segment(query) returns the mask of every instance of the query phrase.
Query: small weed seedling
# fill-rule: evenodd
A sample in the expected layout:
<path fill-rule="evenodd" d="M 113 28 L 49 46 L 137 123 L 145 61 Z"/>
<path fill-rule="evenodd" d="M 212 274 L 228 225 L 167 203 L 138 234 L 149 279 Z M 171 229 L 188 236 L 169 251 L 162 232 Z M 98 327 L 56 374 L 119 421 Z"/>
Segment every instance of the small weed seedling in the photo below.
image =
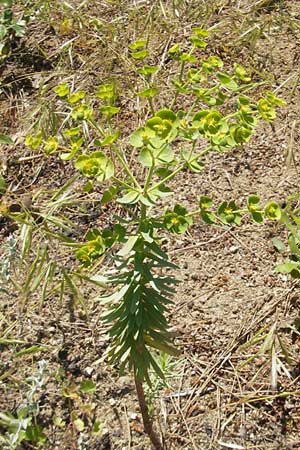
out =
<path fill-rule="evenodd" d="M 26 398 L 22 404 L 19 407 L 15 415 L 0 411 L 0 426 L 7 430 L 5 434 L 0 436 L 1 448 L 4 450 L 12 450 L 20 448 L 20 444 L 24 441 L 28 441 L 41 448 L 47 439 L 41 427 L 37 422 L 39 411 L 39 404 L 36 397 L 40 393 L 44 383 L 46 365 L 46 361 L 42 360 L 38 362 L 39 368 L 34 372 L 32 376 L 26 379 L 27 388 L 26 391 Z"/>
<path fill-rule="evenodd" d="M 3 11 L 0 15 L 0 62 L 8 56 L 16 41 L 16 39 L 22 38 L 25 34 L 25 32 L 27 21 L 23 18 L 17 19 L 14 14 L 13 9 L 14 0 L 0 0 L 0 7 L 3 7 Z"/>
<path fill-rule="evenodd" d="M 144 124 L 131 133 L 125 145 L 117 126 L 117 118 L 122 112 L 116 104 L 117 86 L 111 83 L 100 84 L 95 94 L 73 90 L 68 83 L 63 82 L 54 89 L 66 114 L 60 134 L 46 137 L 40 129 L 26 138 L 26 145 L 35 151 L 39 149 L 49 156 L 58 152 L 63 161 L 74 160 L 75 167 L 86 180 L 83 190 L 87 193 L 91 192 L 96 184 L 103 186 L 101 205 L 115 202 L 124 207 L 124 215 L 116 218 L 113 228 L 89 230 L 83 243 L 68 243 L 77 246 L 76 255 L 84 270 L 91 270 L 97 259 L 105 254 L 113 264 L 112 270 L 92 277 L 111 288 L 112 293 L 98 300 L 109 307 L 103 317 L 104 323 L 111 323 L 110 331 L 111 345 L 107 356 L 110 362 L 123 371 L 127 368 L 133 372 L 145 428 L 156 450 L 163 447 L 153 428 L 146 403 L 143 382 L 151 383 L 149 369 L 154 370 L 161 378 L 165 376 L 155 356 L 159 350 L 175 357 L 178 353 L 168 332 L 167 312 L 178 280 L 164 273 L 164 269 L 176 269 L 161 245 L 161 238 L 167 233 L 183 234 L 197 217 L 208 224 L 239 224 L 245 212 L 258 224 L 266 218 L 280 220 L 281 211 L 277 203 L 271 201 L 262 209 L 259 197 L 251 195 L 245 209 L 239 209 L 234 201 L 224 201 L 213 211 L 211 197 L 200 196 L 198 209 L 190 212 L 178 203 L 162 212 L 161 206 L 166 198 L 174 194 L 170 182 L 183 171 L 202 173 L 207 154 L 222 153 L 249 141 L 259 120 L 274 121 L 276 107 L 285 103 L 271 92 L 267 92 L 257 100 L 249 96 L 250 91 L 257 91 L 257 86 L 243 67 L 236 63 L 231 71 L 224 70 L 223 61 L 217 56 L 202 57 L 201 52 L 207 45 L 211 32 L 200 28 L 194 28 L 188 42 L 182 44 L 176 43 L 169 48 L 168 57 L 179 70 L 164 93 L 154 82 L 161 67 L 148 64 L 149 52 L 146 41 L 140 39 L 129 46 L 129 53 L 140 81 L 137 96 L 146 103 Z"/>

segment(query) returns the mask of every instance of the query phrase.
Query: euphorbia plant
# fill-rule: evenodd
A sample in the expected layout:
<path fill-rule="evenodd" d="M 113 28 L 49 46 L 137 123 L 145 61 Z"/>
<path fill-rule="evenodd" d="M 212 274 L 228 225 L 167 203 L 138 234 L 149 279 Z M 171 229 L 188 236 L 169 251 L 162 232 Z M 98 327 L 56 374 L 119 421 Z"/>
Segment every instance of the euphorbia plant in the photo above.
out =
<path fill-rule="evenodd" d="M 200 51 L 206 47 L 209 32 L 196 27 L 185 48 L 179 44 L 172 45 L 168 55 L 179 67 L 178 76 L 172 80 L 168 95 L 172 94 L 167 106 L 156 110 L 155 103 L 159 90 L 155 85 L 155 79 L 160 68 L 145 63 L 150 51 L 146 50 L 146 41 L 138 41 L 130 45 L 130 53 L 143 86 L 139 85 L 137 95 L 147 100 L 151 117 L 145 120 L 144 124 L 132 132 L 125 147 L 118 130 L 114 128 L 114 118 L 119 112 L 119 108 L 115 106 L 116 88 L 115 84 L 101 84 L 92 96 L 83 91 L 71 92 L 69 85 L 63 82 L 54 89 L 69 112 L 60 136 L 44 138 L 38 130 L 36 135 L 27 137 L 26 143 L 34 149 L 41 147 L 47 155 L 60 150 L 61 160 L 75 159 L 75 168 L 88 180 L 84 190 L 89 193 L 95 184 L 100 183 L 103 187 L 101 203 L 115 202 L 124 206 L 125 216 L 117 218 L 111 229 L 89 230 L 84 243 L 79 243 L 76 255 L 83 268 L 92 268 L 95 260 L 105 254 L 109 254 L 114 263 L 114 268 L 99 279 L 111 287 L 112 293 L 101 298 L 109 306 L 102 319 L 110 325 L 111 344 L 108 354 L 109 361 L 122 371 L 127 368 L 133 372 L 146 431 L 156 449 L 163 447 L 153 429 L 148 415 L 143 388 L 143 382 L 150 383 L 149 370 L 153 370 L 163 378 L 163 373 L 156 360 L 156 352 L 161 351 L 174 355 L 178 354 L 168 333 L 167 311 L 171 303 L 177 281 L 164 273 L 164 269 L 176 269 L 161 246 L 161 238 L 167 232 L 180 234 L 185 232 L 192 223 L 195 216 L 209 224 L 222 223 L 239 225 L 243 213 L 247 213 L 259 224 L 265 216 L 276 219 L 277 204 L 269 204 L 262 210 L 257 196 L 249 196 L 246 210 L 239 210 L 234 201 L 224 201 L 213 213 L 211 199 L 207 196 L 199 196 L 199 208 L 189 213 L 184 206 L 176 204 L 161 211 L 161 206 L 165 198 L 174 194 L 170 183 L 181 171 L 202 172 L 204 165 L 204 155 L 215 152 L 225 152 L 249 140 L 259 119 L 270 121 L 275 117 L 275 106 L 284 103 L 272 93 L 268 93 L 257 101 L 245 94 L 256 87 L 243 67 L 236 64 L 232 72 L 223 72 L 223 61 L 215 56 L 201 58 Z M 128 164 L 127 156 L 129 151 L 136 156 Z M 95 104 L 102 101 L 98 116 Z M 97 139 L 87 138 L 97 132 Z"/>

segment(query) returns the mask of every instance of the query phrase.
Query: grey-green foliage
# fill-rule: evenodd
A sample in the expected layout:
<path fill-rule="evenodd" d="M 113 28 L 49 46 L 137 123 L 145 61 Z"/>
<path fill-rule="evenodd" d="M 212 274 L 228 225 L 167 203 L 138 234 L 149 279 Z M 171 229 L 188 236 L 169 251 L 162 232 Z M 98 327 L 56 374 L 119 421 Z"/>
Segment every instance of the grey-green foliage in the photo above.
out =
<path fill-rule="evenodd" d="M 36 397 L 40 394 L 45 382 L 46 370 L 46 366 L 47 364 L 45 360 L 40 360 L 38 363 L 38 369 L 35 370 L 31 376 L 26 379 L 26 389 L 25 398 L 22 404 L 20 404 L 14 416 L 11 412 L 0 411 L 0 426 L 7 431 L 4 434 L 0 435 L 0 441 L 2 450 L 13 450 L 18 449 L 22 441 L 27 440 L 40 447 L 45 443 L 46 439 L 41 427 L 37 424 L 37 420 L 39 412 L 39 403 Z"/>
<path fill-rule="evenodd" d="M 0 281 L 3 281 L 4 283 L 9 281 L 11 277 L 11 271 L 12 265 L 18 256 L 17 241 L 14 235 L 12 233 L 6 240 L 4 243 L 3 248 L 4 250 L 3 255 L 0 261 Z"/>

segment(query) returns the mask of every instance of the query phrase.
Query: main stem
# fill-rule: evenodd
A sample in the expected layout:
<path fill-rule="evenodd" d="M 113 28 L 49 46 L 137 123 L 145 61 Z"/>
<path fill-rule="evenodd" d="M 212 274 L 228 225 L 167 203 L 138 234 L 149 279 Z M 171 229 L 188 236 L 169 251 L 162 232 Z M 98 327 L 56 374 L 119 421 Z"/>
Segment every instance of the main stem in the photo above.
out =
<path fill-rule="evenodd" d="M 155 450 L 163 450 L 163 446 L 159 437 L 155 431 L 154 432 L 152 421 L 149 415 L 149 412 L 145 396 L 142 379 L 137 376 L 137 371 L 134 367 L 134 373 L 135 385 L 138 399 L 143 421 L 144 429 L 145 432 L 149 437 L 153 446 L 154 446 Z M 142 230 L 144 222 L 147 216 L 147 205 L 141 204 L 140 218 L 139 225 L 139 230 Z M 148 173 L 147 181 L 145 185 L 146 191 L 151 178 L 151 174 Z M 148 171 L 151 172 L 151 167 Z"/>
<path fill-rule="evenodd" d="M 144 390 L 143 386 L 143 382 L 138 378 L 135 373 L 135 382 L 136 390 L 143 421 L 144 429 L 150 439 L 152 444 L 156 450 L 163 450 L 163 446 L 161 441 L 159 437 L 155 431 L 154 432 L 152 421 L 149 415 L 148 407 L 146 402 Z"/>

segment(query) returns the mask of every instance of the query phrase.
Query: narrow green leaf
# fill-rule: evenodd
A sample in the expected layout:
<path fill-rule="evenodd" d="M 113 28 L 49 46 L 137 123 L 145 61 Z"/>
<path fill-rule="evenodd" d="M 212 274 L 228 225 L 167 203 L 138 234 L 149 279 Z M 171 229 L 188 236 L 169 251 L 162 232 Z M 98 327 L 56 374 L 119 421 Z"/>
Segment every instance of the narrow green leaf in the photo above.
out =
<path fill-rule="evenodd" d="M 49 347 L 45 346 L 37 345 L 35 345 L 28 348 L 22 350 L 16 353 L 16 357 L 19 357 L 31 354 L 33 354 L 44 351 L 49 351 Z"/>
<path fill-rule="evenodd" d="M 7 188 L 6 182 L 4 178 L 0 172 L 0 194 L 6 193 L 5 192 Z"/>
<path fill-rule="evenodd" d="M 139 237 L 138 235 L 133 235 L 135 236 L 130 236 L 125 244 L 118 253 L 119 256 L 125 256 L 130 253 L 130 252 L 133 248 Z"/>
<path fill-rule="evenodd" d="M 130 284 L 126 284 L 119 290 L 112 294 L 108 296 L 100 297 L 97 298 L 96 301 L 100 301 L 103 304 L 107 303 L 116 302 L 122 299 L 130 287 Z"/>
<path fill-rule="evenodd" d="M 275 248 L 279 253 L 283 253 L 284 252 L 286 248 L 284 243 L 279 239 L 277 237 L 274 237 L 273 239 L 272 237 L 272 241 L 273 245 Z"/>
<path fill-rule="evenodd" d="M 4 144 L 11 145 L 14 143 L 11 137 L 8 136 L 3 134 L 0 134 L 0 144 Z"/>

